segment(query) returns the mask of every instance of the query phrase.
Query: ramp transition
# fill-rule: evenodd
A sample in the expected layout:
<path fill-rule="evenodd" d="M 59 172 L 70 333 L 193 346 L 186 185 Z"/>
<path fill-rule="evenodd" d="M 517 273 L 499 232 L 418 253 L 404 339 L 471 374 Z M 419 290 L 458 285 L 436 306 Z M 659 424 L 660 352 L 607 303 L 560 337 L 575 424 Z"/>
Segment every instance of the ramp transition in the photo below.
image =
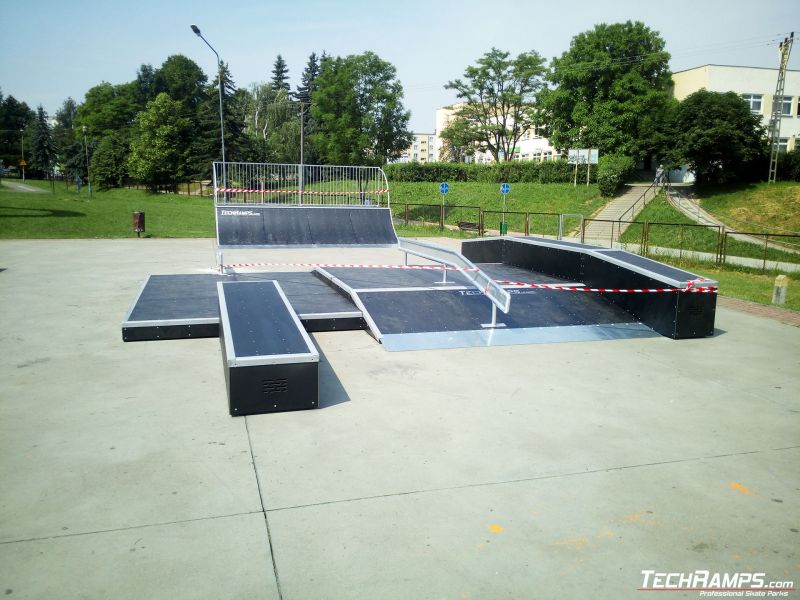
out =
<path fill-rule="evenodd" d="M 372 247 L 389 247 L 397 245 L 398 239 L 393 226 L 391 212 L 388 207 L 366 206 L 324 206 L 248 204 L 217 204 L 216 209 L 217 242 L 218 248 L 343 247 L 363 246 Z"/>

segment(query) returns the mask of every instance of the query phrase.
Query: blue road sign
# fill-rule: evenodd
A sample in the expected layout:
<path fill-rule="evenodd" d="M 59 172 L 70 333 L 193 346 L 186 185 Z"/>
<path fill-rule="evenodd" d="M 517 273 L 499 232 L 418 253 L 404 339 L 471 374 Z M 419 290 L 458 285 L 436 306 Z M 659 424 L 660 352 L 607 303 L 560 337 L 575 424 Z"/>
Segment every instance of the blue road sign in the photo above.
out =
<path fill-rule="evenodd" d="M 443 194 L 447 194 L 449 190 L 449 186 L 446 182 L 440 184 L 440 193 Z"/>
<path fill-rule="evenodd" d="M 507 183 L 502 183 L 501 186 L 501 193 L 504 194 L 508 194 L 510 191 L 510 185 Z"/>

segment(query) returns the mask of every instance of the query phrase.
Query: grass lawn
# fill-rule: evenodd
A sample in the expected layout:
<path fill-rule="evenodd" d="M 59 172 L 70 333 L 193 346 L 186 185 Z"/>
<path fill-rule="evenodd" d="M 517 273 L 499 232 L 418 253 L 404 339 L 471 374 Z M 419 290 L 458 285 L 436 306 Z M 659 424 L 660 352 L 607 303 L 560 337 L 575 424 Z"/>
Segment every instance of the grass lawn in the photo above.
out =
<path fill-rule="evenodd" d="M 570 184 L 515 183 L 511 185 L 511 191 L 506 200 L 506 212 L 511 213 L 578 213 L 588 217 L 604 206 L 607 200 L 601 198 L 596 185 L 574 187 Z M 445 197 L 445 205 L 473 208 L 446 208 L 445 219 L 446 224 L 455 225 L 460 221 L 477 222 L 479 218 L 479 208 L 497 213 L 486 213 L 486 228 L 499 229 L 503 204 L 498 183 L 454 182 L 449 184 L 449 192 Z M 442 200 L 438 183 L 390 182 L 392 211 L 396 218 L 404 218 L 406 204 L 423 204 L 429 206 L 409 206 L 409 222 L 426 223 L 439 223 L 439 206 Z M 530 218 L 531 233 L 554 235 L 558 228 L 558 217 L 532 214 Z M 512 231 L 525 231 L 525 214 L 507 214 L 508 229 Z"/>
<path fill-rule="evenodd" d="M 0 185 L 0 239 L 69 238 L 120 238 L 137 236 L 132 229 L 132 212 L 144 210 L 146 221 L 146 236 L 171 238 L 190 237 L 214 237 L 216 231 L 212 199 L 171 194 L 153 194 L 140 190 L 116 189 L 105 191 L 94 191 L 92 200 L 85 186 L 79 196 L 73 189 L 67 190 L 63 182 L 57 182 L 53 194 L 48 182 L 27 180 L 26 184 L 44 189 L 44 193 L 16 192 Z"/>
<path fill-rule="evenodd" d="M 79 196 L 73 188 L 67 190 L 63 182 L 56 182 L 56 192 L 52 194 L 49 182 L 27 180 L 27 184 L 41 188 L 43 193 L 16 192 L 0 185 L 0 238 L 102 238 L 135 237 L 132 227 L 132 212 L 143 211 L 146 216 L 146 235 L 150 237 L 214 237 L 213 203 L 209 198 L 170 194 L 154 194 L 141 190 L 115 189 L 107 191 L 95 191 L 91 200 L 86 187 Z M 595 186 L 574 186 L 559 184 L 514 184 L 507 200 L 507 211 L 591 214 L 604 204 Z M 432 205 L 409 207 L 409 225 L 399 227 L 400 234 L 409 236 L 440 235 L 437 227 L 429 225 L 439 223 L 439 204 L 442 200 L 436 183 L 395 183 L 391 185 L 393 213 L 401 219 L 405 214 L 405 203 Z M 498 184 L 453 183 L 446 198 L 447 204 L 467 205 L 502 211 L 502 201 Z M 460 221 L 478 222 L 478 208 L 447 208 L 446 223 L 454 226 Z M 557 230 L 557 217 L 531 215 L 531 232 L 555 234 Z M 524 231 L 524 215 L 508 215 L 509 230 Z M 487 228 L 498 229 L 501 217 L 499 213 L 486 215 Z M 444 235 L 471 237 L 470 233 L 445 231 Z"/>
<path fill-rule="evenodd" d="M 648 238 L 649 247 L 679 248 L 699 252 L 716 253 L 719 238 L 718 229 L 709 227 L 697 226 L 695 222 L 670 205 L 662 194 L 652 200 L 638 216 L 637 221 L 651 223 Z M 729 237 L 727 241 L 726 255 L 731 256 L 764 259 L 764 245 L 751 243 Z M 785 252 L 768 247 L 766 256 L 767 260 L 800 263 L 800 253 Z M 642 232 L 641 228 L 632 226 L 621 236 L 620 241 L 627 243 L 640 243 Z"/>
<path fill-rule="evenodd" d="M 771 305 L 775 277 L 780 273 L 772 272 L 763 273 L 758 270 L 726 265 L 717 265 L 713 263 L 688 259 L 681 260 L 661 257 L 661 261 L 718 281 L 720 295 L 746 300 L 767 305 Z M 790 278 L 787 301 L 782 307 L 800 311 L 800 274 L 796 273 L 789 274 L 781 273 Z"/>
<path fill-rule="evenodd" d="M 719 186 L 706 186 L 697 188 L 696 192 L 699 197 L 702 208 L 711 213 L 733 230 L 749 232 L 790 233 L 800 232 L 800 182 L 777 182 L 772 184 L 762 183 Z"/>

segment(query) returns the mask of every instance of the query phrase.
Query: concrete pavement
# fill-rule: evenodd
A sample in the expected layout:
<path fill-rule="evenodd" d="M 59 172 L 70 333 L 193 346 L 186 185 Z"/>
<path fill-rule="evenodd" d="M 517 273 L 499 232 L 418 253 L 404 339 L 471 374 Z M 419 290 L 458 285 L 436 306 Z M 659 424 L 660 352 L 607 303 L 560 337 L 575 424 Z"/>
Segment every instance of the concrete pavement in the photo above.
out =
<path fill-rule="evenodd" d="M 122 343 L 119 324 L 147 274 L 204 271 L 214 265 L 213 240 L 140 240 L 0 241 L 0 347 L 5 358 L 0 365 L 0 587 L 9 598 L 456 598 L 642 598 L 643 571 L 762 571 L 773 579 L 800 581 L 800 328 L 719 307 L 715 338 L 678 341 L 663 338 L 399 353 L 387 353 L 363 331 L 313 334 L 321 355 L 321 410 L 229 418 L 218 339 Z M 403 256 L 388 249 L 274 251 L 243 255 L 240 260 L 378 262 L 401 262 Z M 698 592 L 676 592 L 673 597 L 698 598 Z"/>

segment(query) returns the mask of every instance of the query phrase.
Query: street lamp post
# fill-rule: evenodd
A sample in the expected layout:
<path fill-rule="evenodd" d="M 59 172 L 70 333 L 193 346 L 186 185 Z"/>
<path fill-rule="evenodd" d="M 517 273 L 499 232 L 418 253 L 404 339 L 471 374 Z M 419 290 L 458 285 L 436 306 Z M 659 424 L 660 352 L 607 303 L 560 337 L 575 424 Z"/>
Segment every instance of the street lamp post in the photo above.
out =
<path fill-rule="evenodd" d="M 88 151 L 88 146 L 86 136 L 87 130 L 87 126 L 83 124 L 82 128 L 84 143 L 86 161 L 87 173 L 87 182 L 90 196 L 90 200 L 92 197 L 92 190 L 90 172 L 90 167 Z"/>
<path fill-rule="evenodd" d="M 222 187 L 227 188 L 226 180 L 225 147 L 224 136 L 223 105 L 222 98 L 223 94 L 222 85 L 222 62 L 217 52 L 203 36 L 199 28 L 194 23 L 190 27 L 195 34 L 202 39 L 215 55 L 217 59 L 218 68 L 219 90 L 219 103 L 220 123 L 221 139 L 222 161 Z"/>

